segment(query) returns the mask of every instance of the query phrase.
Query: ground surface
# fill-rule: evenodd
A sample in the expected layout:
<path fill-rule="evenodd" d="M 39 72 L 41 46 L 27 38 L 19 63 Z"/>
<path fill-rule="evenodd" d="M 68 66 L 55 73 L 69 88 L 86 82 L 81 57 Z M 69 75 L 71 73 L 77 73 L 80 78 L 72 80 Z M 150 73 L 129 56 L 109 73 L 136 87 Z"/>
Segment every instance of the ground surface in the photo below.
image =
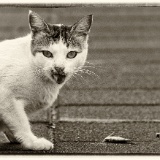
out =
<path fill-rule="evenodd" d="M 156 133 L 160 131 L 158 128 L 160 128 L 160 122 L 123 122 L 119 123 L 115 122 L 111 123 L 99 122 L 58 122 L 56 130 L 52 130 L 52 134 L 54 138 L 55 149 L 48 151 L 27 151 L 23 150 L 19 144 L 10 144 L 4 139 L 0 146 L 0 154 L 42 154 L 55 155 L 59 154 L 68 155 L 88 155 L 92 154 L 101 155 L 99 154 L 106 155 L 147 155 L 160 155 L 160 139 L 156 137 Z M 132 143 L 111 143 L 103 142 L 103 139 L 109 135 L 114 132 L 114 136 L 119 136 L 130 139 Z M 51 139 L 49 131 L 48 131 L 45 123 L 43 124 L 33 124 L 34 131 L 37 135 L 41 136 L 41 132 L 46 138 Z"/>
<path fill-rule="evenodd" d="M 51 8 L 33 8 L 33 10 L 39 13 L 48 23 L 55 23 L 72 24 L 85 15 L 94 14 L 94 22 L 91 31 L 89 42 L 89 51 L 88 60 L 91 66 L 87 68 L 94 72 L 90 75 L 84 74 L 69 81 L 62 90 L 58 99 L 58 122 L 55 129 L 48 127 L 49 115 L 43 112 L 32 118 L 33 124 L 33 129 L 36 135 L 45 137 L 54 142 L 55 146 L 54 150 L 50 151 L 24 151 L 20 145 L 10 144 L 1 134 L 0 154 L 75 154 L 98 154 L 115 155 L 119 154 L 128 155 L 160 154 L 160 139 L 156 137 L 156 133 L 160 131 L 160 39 L 160 11 L 159 7 L 128 7 L 99 6 L 95 7 Z M 0 8 L 0 40 L 9 39 L 22 36 L 29 32 L 27 17 L 29 8 L 19 8 L 9 7 L 7 8 Z M 133 143 L 128 144 L 112 143 L 102 143 L 103 139 L 114 132 L 114 136 L 119 136 L 131 139 Z M 52 110 L 50 116 L 52 117 Z"/>

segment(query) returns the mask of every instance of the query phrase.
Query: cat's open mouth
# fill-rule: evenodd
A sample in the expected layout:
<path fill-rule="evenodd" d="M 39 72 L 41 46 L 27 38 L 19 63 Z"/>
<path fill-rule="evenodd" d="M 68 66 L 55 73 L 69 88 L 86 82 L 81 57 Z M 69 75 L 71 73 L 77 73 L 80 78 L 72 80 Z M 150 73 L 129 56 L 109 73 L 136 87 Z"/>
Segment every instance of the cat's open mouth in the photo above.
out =
<path fill-rule="evenodd" d="M 52 78 L 55 80 L 57 84 L 61 84 L 65 81 L 66 75 L 64 74 L 58 74 L 54 73 L 53 75 L 52 73 Z"/>

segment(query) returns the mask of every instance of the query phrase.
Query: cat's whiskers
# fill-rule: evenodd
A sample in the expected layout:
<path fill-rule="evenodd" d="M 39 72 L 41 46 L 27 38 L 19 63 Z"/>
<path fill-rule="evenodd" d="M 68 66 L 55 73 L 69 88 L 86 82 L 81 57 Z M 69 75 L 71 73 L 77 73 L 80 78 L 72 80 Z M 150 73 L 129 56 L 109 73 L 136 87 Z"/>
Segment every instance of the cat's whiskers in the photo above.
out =
<path fill-rule="evenodd" d="M 82 67 L 85 68 L 91 68 L 96 69 L 96 67 L 94 66 L 89 66 L 86 65 Z"/>
<path fill-rule="evenodd" d="M 77 81 L 79 82 L 80 79 L 77 77 L 80 76 L 76 73 L 72 73 L 72 75 L 69 82 L 70 84 L 71 86 L 71 84 L 74 85 L 74 82 Z M 72 81 L 72 79 L 75 79 L 75 81 Z M 66 84 L 66 86 L 67 86 L 67 85 Z"/>
<path fill-rule="evenodd" d="M 78 71 L 75 73 L 73 74 L 76 75 L 80 77 L 83 81 L 80 82 L 83 82 L 84 82 L 88 84 L 88 82 Z M 76 76 L 75 75 L 75 77 L 76 77 Z M 83 83 L 83 84 L 84 84 L 85 83 Z"/>
<path fill-rule="evenodd" d="M 98 78 L 100 77 L 95 73 L 94 72 L 87 69 L 85 69 L 81 66 L 82 67 L 75 68 L 73 74 L 74 78 L 75 77 L 79 76 L 83 81 L 84 82 L 88 84 L 86 85 L 91 84 L 91 80 L 90 82 L 87 78 L 87 81 L 83 75 L 82 77 L 82 73 L 84 73 L 91 76 L 96 76 Z"/>
<path fill-rule="evenodd" d="M 84 67 L 88 68 L 87 67 L 97 69 L 105 69 L 105 70 L 107 69 L 103 66 L 105 65 L 100 64 L 98 65 L 87 61 L 84 63 L 88 63 L 84 65 L 83 68 L 86 68 Z"/>
<path fill-rule="evenodd" d="M 88 61 L 84 62 L 87 63 L 91 65 L 95 65 L 95 64 Z"/>
<path fill-rule="evenodd" d="M 74 68 L 73 73 L 72 71 L 72 75 L 71 79 L 72 77 L 76 79 L 76 80 L 81 80 L 77 77 L 79 77 L 84 80 L 80 82 L 82 82 L 85 81 L 86 83 L 86 80 L 84 78 L 78 71 L 80 69 L 77 69 L 82 67 L 77 67 L 79 68 Z M 77 79 L 77 78 L 78 78 L 79 79 Z"/>
<path fill-rule="evenodd" d="M 83 69 L 79 69 L 79 72 L 89 74 L 87 75 L 98 77 L 96 78 L 100 78 L 99 75 L 98 75 L 94 72 L 88 69 L 81 68 Z"/>

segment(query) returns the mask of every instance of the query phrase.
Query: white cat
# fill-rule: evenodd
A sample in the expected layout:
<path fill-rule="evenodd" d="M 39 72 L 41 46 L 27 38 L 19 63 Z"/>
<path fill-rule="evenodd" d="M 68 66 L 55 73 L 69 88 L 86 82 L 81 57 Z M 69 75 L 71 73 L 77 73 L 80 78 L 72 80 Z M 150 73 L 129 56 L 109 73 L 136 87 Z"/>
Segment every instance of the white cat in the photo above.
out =
<path fill-rule="evenodd" d="M 38 138 L 32 133 L 26 113 L 30 113 L 51 106 L 56 99 L 60 89 L 70 77 L 80 69 L 84 64 L 86 60 L 88 48 L 88 33 L 89 33 L 92 21 L 92 15 L 87 16 L 71 26 L 47 24 L 37 13 L 30 11 L 29 14 L 29 23 L 32 33 L 24 37 L 11 40 L 7 40 L 0 43 L 0 125 L 1 131 L 3 131 L 11 142 L 20 142 L 26 149 L 37 150 L 48 150 L 53 148 L 53 144 L 44 138 Z"/>

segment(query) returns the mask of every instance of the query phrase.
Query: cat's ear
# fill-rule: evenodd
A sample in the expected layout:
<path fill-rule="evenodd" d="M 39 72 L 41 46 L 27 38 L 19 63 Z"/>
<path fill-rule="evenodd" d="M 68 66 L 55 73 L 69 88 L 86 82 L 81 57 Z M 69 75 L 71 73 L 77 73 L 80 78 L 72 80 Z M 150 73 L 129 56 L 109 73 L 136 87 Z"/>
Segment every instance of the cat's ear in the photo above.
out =
<path fill-rule="evenodd" d="M 73 31 L 77 33 L 88 34 L 90 31 L 91 26 L 93 19 L 93 15 L 89 15 L 84 17 L 73 25 L 71 31 Z"/>
<path fill-rule="evenodd" d="M 36 13 L 30 10 L 29 13 L 29 25 L 32 31 L 35 32 L 45 30 L 49 30 L 49 28 L 46 22 Z"/>

